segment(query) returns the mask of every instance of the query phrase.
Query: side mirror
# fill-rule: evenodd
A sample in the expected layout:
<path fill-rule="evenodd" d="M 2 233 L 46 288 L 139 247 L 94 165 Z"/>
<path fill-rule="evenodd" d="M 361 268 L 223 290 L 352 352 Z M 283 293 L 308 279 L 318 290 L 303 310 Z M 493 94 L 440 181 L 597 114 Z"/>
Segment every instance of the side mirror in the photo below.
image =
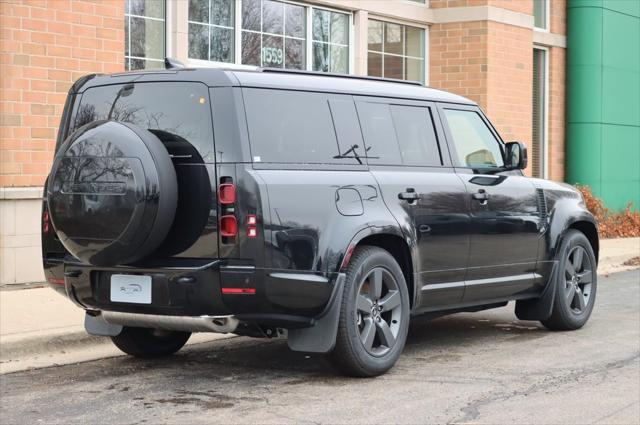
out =
<path fill-rule="evenodd" d="M 524 170 L 527 166 L 528 160 L 527 153 L 527 149 L 524 143 L 516 141 L 512 142 L 506 143 L 505 156 L 505 167 L 510 170 L 517 169 Z"/>

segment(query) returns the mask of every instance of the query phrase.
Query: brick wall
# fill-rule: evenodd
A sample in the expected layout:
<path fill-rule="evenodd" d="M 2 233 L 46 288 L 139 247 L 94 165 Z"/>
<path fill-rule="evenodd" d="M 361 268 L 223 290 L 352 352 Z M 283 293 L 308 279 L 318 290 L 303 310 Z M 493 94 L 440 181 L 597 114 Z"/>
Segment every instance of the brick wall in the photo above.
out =
<path fill-rule="evenodd" d="M 122 72 L 124 65 L 124 0 L 62 0 L 22 1 L 2 0 L 0 4 L 0 65 L 2 69 L 0 87 L 0 187 L 42 185 L 50 167 L 57 129 L 67 92 L 71 84 L 82 75 L 97 72 Z"/>
<path fill-rule="evenodd" d="M 488 24 L 485 20 L 476 22 L 454 23 L 433 25 L 430 29 L 429 36 L 430 43 L 429 72 L 430 86 L 453 92 L 467 97 L 475 101 L 484 108 L 487 106 L 487 30 Z"/>

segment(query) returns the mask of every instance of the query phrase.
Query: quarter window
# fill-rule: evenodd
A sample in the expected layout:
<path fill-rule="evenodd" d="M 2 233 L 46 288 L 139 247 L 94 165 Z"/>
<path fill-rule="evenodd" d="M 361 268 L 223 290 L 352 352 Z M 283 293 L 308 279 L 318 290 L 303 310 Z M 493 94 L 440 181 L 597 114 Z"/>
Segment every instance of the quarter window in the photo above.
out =
<path fill-rule="evenodd" d="M 368 75 L 373 76 L 425 82 L 425 29 L 375 20 L 369 20 L 368 25 Z"/>
<path fill-rule="evenodd" d="M 474 168 L 485 168 L 500 167 L 504 166 L 502 151 L 498 142 L 478 113 L 474 111 L 445 109 L 445 115 L 455 149 L 457 162 L 458 166 Z"/>
<path fill-rule="evenodd" d="M 257 89 L 243 89 L 253 163 L 305 163 L 310 164 L 345 163 L 335 157 L 339 154 L 337 141 L 327 95 L 319 93 Z"/>
<path fill-rule="evenodd" d="M 125 69 L 130 70 L 163 68 L 165 53 L 165 2 L 154 0 L 126 0 L 125 5 Z"/>

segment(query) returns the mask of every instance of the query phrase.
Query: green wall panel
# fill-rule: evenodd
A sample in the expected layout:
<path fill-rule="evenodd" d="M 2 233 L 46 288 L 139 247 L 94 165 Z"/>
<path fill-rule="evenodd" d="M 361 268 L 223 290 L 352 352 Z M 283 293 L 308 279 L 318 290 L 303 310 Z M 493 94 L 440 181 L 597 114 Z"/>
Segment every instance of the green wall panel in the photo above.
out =
<path fill-rule="evenodd" d="M 602 62 L 604 66 L 619 69 L 635 71 L 640 71 L 640 54 L 629 51 L 635 46 L 639 50 L 640 32 L 640 25 L 637 25 L 638 18 L 604 9 L 602 19 L 602 47 Z M 636 2 L 640 5 L 640 0 Z"/>
<path fill-rule="evenodd" d="M 610 124 L 616 124 L 636 126 L 640 126 L 640 73 L 634 71 L 622 70 L 615 68 L 604 67 L 602 71 L 602 122 Z"/>
<path fill-rule="evenodd" d="M 640 162 L 640 127 L 614 125 L 604 124 L 602 127 L 602 139 L 605 143 L 601 152 L 602 157 L 601 178 L 604 181 L 617 181 L 621 182 L 627 179 L 638 181 L 640 178 L 640 168 L 638 165 Z"/>
<path fill-rule="evenodd" d="M 567 138 L 573 142 L 567 145 L 567 157 L 573 159 L 567 163 L 567 181 L 572 184 L 588 181 L 592 182 L 601 180 L 601 166 L 600 149 L 602 141 L 602 124 L 569 123 L 567 127 Z"/>
<path fill-rule="evenodd" d="M 615 209 L 623 209 L 630 200 L 640 209 L 640 0 L 569 0 L 568 7 L 567 60 L 567 135 L 566 176 L 568 182 L 589 185 L 597 196 L 602 197 L 608 207 Z"/>

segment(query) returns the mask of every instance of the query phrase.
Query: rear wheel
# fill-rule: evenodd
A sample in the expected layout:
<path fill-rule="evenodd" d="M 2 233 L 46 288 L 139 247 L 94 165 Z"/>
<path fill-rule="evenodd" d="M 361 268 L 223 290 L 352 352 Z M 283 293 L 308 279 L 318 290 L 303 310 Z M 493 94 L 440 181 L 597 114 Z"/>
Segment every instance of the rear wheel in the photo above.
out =
<path fill-rule="evenodd" d="M 384 373 L 394 365 L 403 350 L 406 340 L 409 321 L 409 297 L 403 273 L 395 259 L 386 251 L 380 248 L 368 246 L 357 248 L 352 257 L 348 268 L 341 306 L 340 319 L 335 348 L 331 354 L 331 360 L 340 370 L 349 375 L 363 377 L 377 376 Z"/>
<path fill-rule="evenodd" d="M 596 262 L 592 247 L 584 234 L 572 229 L 567 232 L 557 256 L 558 264 L 558 270 L 556 274 L 554 303 L 551 317 L 541 323 L 546 327 L 553 330 L 573 330 L 581 328 L 586 323 L 590 316 L 594 306 L 597 286 Z"/>
<path fill-rule="evenodd" d="M 133 356 L 143 358 L 147 358 L 167 356 L 173 354 L 182 348 L 188 340 L 191 334 L 187 332 L 162 330 L 158 329 L 141 328 L 131 327 L 123 327 L 120 334 L 111 338 L 114 344 L 122 351 Z"/>

